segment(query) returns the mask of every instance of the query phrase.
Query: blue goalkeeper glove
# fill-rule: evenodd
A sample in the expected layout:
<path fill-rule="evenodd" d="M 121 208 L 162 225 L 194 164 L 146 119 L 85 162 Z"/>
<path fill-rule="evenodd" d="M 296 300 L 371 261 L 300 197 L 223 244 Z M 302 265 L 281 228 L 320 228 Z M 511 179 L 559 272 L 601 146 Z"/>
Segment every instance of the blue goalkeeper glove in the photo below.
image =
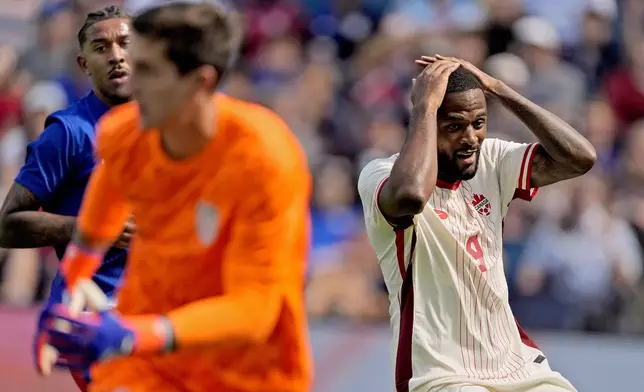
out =
<path fill-rule="evenodd" d="M 72 316 L 64 305 L 54 307 L 44 315 L 44 330 L 46 334 L 46 343 L 54 347 L 59 353 L 54 366 L 71 369 L 78 369 L 117 356 L 127 356 L 132 354 L 165 352 L 174 349 L 174 336 L 172 328 L 168 320 L 163 316 L 145 316 L 123 317 L 111 310 L 95 313 L 83 313 L 77 316 Z"/>

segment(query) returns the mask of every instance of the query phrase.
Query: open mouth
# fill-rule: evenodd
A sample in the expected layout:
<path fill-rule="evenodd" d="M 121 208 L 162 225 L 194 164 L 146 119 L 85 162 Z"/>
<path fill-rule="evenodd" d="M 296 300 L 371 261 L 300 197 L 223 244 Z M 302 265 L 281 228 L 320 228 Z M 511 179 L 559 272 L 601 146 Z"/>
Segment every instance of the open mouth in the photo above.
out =
<path fill-rule="evenodd" d="M 124 70 L 114 70 L 109 74 L 108 78 L 112 81 L 121 84 L 119 83 L 124 83 L 129 77 L 129 72 L 128 72 Z"/>
<path fill-rule="evenodd" d="M 470 150 L 466 151 L 460 151 L 455 154 L 455 157 L 461 162 L 468 165 L 474 163 L 478 150 Z"/>

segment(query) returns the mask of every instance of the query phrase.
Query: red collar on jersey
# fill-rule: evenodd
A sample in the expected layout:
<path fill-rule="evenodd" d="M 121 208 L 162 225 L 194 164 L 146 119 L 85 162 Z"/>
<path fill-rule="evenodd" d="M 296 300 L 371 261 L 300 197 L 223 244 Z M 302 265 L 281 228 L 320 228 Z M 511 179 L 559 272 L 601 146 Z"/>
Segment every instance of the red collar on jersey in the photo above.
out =
<path fill-rule="evenodd" d="M 442 180 L 438 179 L 436 181 L 436 185 L 440 188 L 452 190 L 457 190 L 461 182 L 461 180 L 457 180 L 456 182 L 452 183 L 446 182 Z"/>

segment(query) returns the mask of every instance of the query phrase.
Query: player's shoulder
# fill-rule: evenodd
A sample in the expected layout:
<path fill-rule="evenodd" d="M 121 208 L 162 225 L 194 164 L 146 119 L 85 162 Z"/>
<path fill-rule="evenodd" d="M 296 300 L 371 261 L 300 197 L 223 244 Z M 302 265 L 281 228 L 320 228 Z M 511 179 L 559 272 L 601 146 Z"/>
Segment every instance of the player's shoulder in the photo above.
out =
<path fill-rule="evenodd" d="M 228 140 L 232 146 L 239 154 L 264 165 L 270 165 L 275 169 L 308 166 L 306 155 L 298 139 L 286 123 L 278 114 L 263 106 L 258 104 L 233 98 L 228 96 L 221 96 L 217 98 L 224 113 L 230 123 Z"/>
<path fill-rule="evenodd" d="M 90 93 L 79 99 L 73 102 L 66 107 L 49 114 L 45 121 L 45 126 L 57 122 L 62 124 L 71 131 L 86 132 L 93 130 L 97 118 L 107 110 L 107 106 L 100 101 L 91 91 Z"/>
<path fill-rule="evenodd" d="M 493 166 L 495 166 L 506 160 L 521 160 L 525 158 L 527 153 L 533 152 L 538 145 L 538 143 L 523 143 L 504 140 L 496 138 L 488 138 L 482 143 L 481 154 L 484 161 L 489 163 Z"/>
<path fill-rule="evenodd" d="M 359 177 L 359 183 L 369 180 L 371 177 L 376 176 L 382 177 L 383 176 L 388 176 L 393 166 L 399 155 L 400 154 L 395 154 L 388 157 L 382 158 L 377 158 L 370 161 L 364 166 L 360 172 Z"/>
<path fill-rule="evenodd" d="M 481 159 L 492 167 L 496 167 L 508 154 L 510 152 L 521 148 L 525 144 L 504 140 L 497 138 L 486 138 L 483 142 L 481 148 Z"/>
<path fill-rule="evenodd" d="M 496 138 L 486 138 L 483 142 L 481 146 L 481 152 L 483 156 L 491 158 L 497 156 L 499 152 L 503 150 L 509 142 Z"/>
<path fill-rule="evenodd" d="M 97 126 L 97 140 L 96 145 L 100 156 L 105 159 L 116 153 L 128 149 L 135 141 L 141 133 L 134 131 L 138 129 L 139 123 L 139 108 L 137 102 L 129 102 L 117 106 L 111 109 L 102 116 Z"/>
<path fill-rule="evenodd" d="M 399 156 L 399 152 L 388 157 L 385 157 L 373 159 L 366 164 L 361 171 L 361 175 L 363 173 L 367 174 L 375 170 L 376 171 L 384 169 L 390 169 L 394 164 Z"/>
<path fill-rule="evenodd" d="M 94 129 L 94 125 L 93 121 L 82 109 L 79 100 L 66 107 L 49 114 L 45 120 L 44 131 L 41 136 L 48 137 L 52 137 L 61 141 L 69 139 L 77 139 L 79 140 L 88 135 L 89 132 Z"/>
<path fill-rule="evenodd" d="M 266 107 L 256 103 L 242 100 L 223 95 L 217 96 L 217 101 L 237 128 L 237 132 L 245 136 L 253 136 L 259 140 L 276 140 L 283 143 L 290 139 L 292 133 L 286 123 L 277 113 Z"/>

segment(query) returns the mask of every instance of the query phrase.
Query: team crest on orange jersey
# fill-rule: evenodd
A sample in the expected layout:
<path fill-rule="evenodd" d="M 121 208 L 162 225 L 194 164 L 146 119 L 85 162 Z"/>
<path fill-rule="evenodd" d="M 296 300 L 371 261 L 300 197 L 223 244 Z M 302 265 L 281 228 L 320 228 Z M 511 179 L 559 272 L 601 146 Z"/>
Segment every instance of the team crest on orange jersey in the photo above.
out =
<path fill-rule="evenodd" d="M 492 206 L 488 199 L 482 194 L 474 194 L 473 197 L 472 204 L 476 210 L 480 215 L 486 216 L 490 216 Z"/>
<path fill-rule="evenodd" d="M 197 236 L 202 245 L 209 246 L 213 243 L 217 233 L 219 221 L 219 214 L 214 206 L 203 201 L 197 202 L 196 211 L 196 228 Z"/>

